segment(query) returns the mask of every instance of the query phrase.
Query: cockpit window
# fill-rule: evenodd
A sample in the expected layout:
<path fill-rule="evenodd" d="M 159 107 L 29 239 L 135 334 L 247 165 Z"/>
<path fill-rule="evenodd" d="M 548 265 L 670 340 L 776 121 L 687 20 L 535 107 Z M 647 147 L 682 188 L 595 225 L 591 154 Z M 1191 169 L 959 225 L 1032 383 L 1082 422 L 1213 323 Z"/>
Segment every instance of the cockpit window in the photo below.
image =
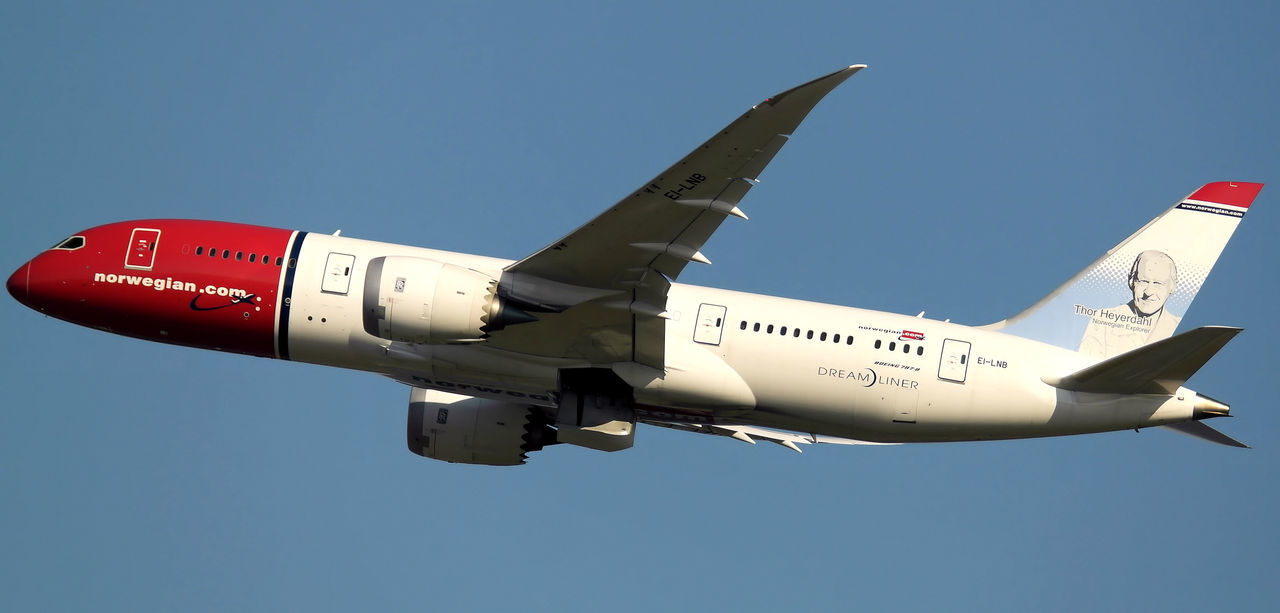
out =
<path fill-rule="evenodd" d="M 82 248 L 85 244 L 85 240 L 83 236 L 72 236 L 53 246 L 52 249 L 69 250 L 74 250 Z"/>

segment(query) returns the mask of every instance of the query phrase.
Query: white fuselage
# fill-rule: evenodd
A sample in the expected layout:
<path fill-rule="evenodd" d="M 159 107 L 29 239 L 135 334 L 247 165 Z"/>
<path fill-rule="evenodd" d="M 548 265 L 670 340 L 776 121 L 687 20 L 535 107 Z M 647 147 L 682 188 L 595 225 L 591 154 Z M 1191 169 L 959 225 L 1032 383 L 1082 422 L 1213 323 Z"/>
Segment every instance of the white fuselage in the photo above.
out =
<path fill-rule="evenodd" d="M 1058 390 L 1040 379 L 1073 372 L 1096 361 L 1073 351 L 984 329 L 902 315 L 674 283 L 667 296 L 666 369 L 660 373 L 632 363 L 598 364 L 544 358 L 497 349 L 482 342 L 462 344 L 407 344 L 368 335 L 361 323 L 366 264 L 375 257 L 404 256 L 430 259 L 480 271 L 497 279 L 508 260 L 308 233 L 299 254 L 287 324 L 288 359 L 379 373 L 419 387 L 555 407 L 559 368 L 592 366 L 611 368 L 635 389 L 638 416 L 668 421 L 756 425 L 863 440 L 889 442 L 977 440 L 1061 435 L 1152 426 L 1191 419 L 1195 393 L 1182 389 L 1174 396 L 1091 394 Z M 333 278 L 331 253 L 352 256 L 345 280 Z"/>

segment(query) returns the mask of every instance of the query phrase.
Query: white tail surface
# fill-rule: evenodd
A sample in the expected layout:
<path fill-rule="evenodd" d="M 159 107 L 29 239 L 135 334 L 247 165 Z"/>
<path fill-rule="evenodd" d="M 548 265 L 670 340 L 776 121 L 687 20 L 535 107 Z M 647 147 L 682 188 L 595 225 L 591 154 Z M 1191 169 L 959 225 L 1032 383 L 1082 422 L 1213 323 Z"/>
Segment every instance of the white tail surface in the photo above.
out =
<path fill-rule="evenodd" d="M 1070 349 L 1101 359 L 1111 357 L 1172 336 L 1225 246 L 1263 185 L 1259 183 L 1218 182 L 1206 184 L 1140 229 L 1047 296 L 1014 317 L 988 326 L 1006 333 Z"/>

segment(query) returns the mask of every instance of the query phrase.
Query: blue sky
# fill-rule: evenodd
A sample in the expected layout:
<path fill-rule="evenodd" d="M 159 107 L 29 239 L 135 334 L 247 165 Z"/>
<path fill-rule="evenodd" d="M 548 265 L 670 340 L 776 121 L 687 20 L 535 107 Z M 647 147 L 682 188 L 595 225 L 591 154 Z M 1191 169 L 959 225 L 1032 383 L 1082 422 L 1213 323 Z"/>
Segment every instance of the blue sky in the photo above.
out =
<path fill-rule="evenodd" d="M 597 2 L 540 7 L 461 2 L 382 4 L 299 2 L 179 6 L 175 3 L 7 3 L 0 6 L 0 262 L 7 272 L 69 233 L 108 221 L 162 216 L 234 220 L 519 259 L 605 209 L 764 97 L 851 63 L 870 64 L 820 104 L 742 204 L 751 221 L 730 220 L 703 250 L 716 265 L 690 268 L 681 281 L 983 324 L 1018 312 L 1201 183 L 1217 180 L 1269 181 L 1182 324 L 1246 327 L 1190 384 L 1233 405 L 1235 418 L 1214 423 L 1256 449 L 1232 450 L 1161 431 L 977 444 L 785 450 L 644 427 L 634 449 L 612 454 L 556 446 L 516 470 L 443 464 L 409 454 L 402 441 L 408 389 L 372 375 L 144 343 L 45 319 L 5 296 L 0 305 L 8 341 L 0 365 L 0 610 L 325 610 L 429 608 L 435 610 L 776 610 L 780 608 L 1271 610 L 1278 598 L 1280 409 L 1267 391 L 1275 369 L 1280 160 L 1278 9 L 1271 3 L 667 3 Z"/>

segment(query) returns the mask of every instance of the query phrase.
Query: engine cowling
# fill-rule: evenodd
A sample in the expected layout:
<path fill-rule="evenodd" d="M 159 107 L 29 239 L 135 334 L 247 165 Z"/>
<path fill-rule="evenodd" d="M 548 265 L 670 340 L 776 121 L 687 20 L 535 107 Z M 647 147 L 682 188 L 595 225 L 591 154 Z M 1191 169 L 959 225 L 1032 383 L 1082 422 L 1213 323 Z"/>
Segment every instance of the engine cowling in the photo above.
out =
<path fill-rule="evenodd" d="M 434 343 L 471 342 L 483 339 L 488 331 L 490 322 L 496 323 L 501 312 L 501 304 L 495 293 L 497 282 L 490 276 L 477 271 L 428 259 L 398 256 L 388 256 L 372 259 L 367 270 L 363 302 L 363 321 L 366 332 L 379 338 L 412 343 Z"/>
<path fill-rule="evenodd" d="M 528 454 L 556 442 L 556 431 L 542 422 L 535 410 L 528 406 L 413 387 L 408 409 L 407 442 L 410 451 L 421 456 L 449 462 L 503 466 L 524 464 Z"/>

